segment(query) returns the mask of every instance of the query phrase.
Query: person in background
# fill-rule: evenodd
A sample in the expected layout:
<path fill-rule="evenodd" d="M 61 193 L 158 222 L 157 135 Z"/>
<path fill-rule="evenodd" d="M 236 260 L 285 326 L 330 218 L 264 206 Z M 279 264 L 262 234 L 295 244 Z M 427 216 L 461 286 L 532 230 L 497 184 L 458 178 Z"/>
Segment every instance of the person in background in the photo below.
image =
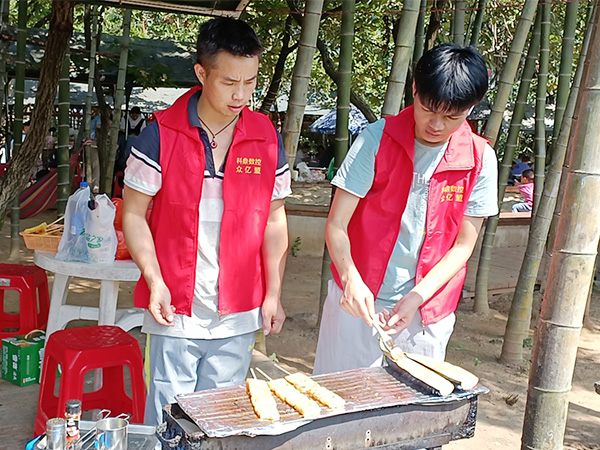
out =
<path fill-rule="evenodd" d="M 309 162 L 310 158 L 309 151 L 310 149 L 308 145 L 304 144 L 298 146 L 294 162 L 294 168 L 297 168 L 298 164 L 302 162 L 307 163 Z"/>
<path fill-rule="evenodd" d="M 510 172 L 510 180 L 514 186 L 516 185 L 515 180 L 519 180 L 523 171 L 531 169 L 529 156 L 524 152 L 519 155 L 518 161 L 516 161 Z"/>
<path fill-rule="evenodd" d="M 117 172 L 124 169 L 128 158 L 131 152 L 131 147 L 141 132 L 146 126 L 146 120 L 142 115 L 139 107 L 135 106 L 131 108 L 127 118 L 122 117 L 120 126 L 119 141 L 119 153 L 117 158 L 115 171 Z"/>
<path fill-rule="evenodd" d="M 154 114 L 156 120 L 144 129 L 133 145 L 126 169 L 122 220 L 127 247 L 142 273 L 134 293 L 135 306 L 146 308 L 142 331 L 148 334 L 146 349 L 148 395 L 144 422 L 154 426 L 161 422 L 162 405 L 175 402 L 175 395 L 243 383 L 249 367 L 257 330 L 262 328 L 265 335 L 280 332 L 285 318 L 280 299 L 288 242 L 284 198 L 291 193 L 291 179 L 282 139 L 268 116 L 249 110 L 247 105 L 256 87 L 262 45 L 253 29 L 243 21 L 227 18 L 206 21 L 200 28 L 197 41 L 197 60 L 194 71 L 200 85 L 188 91 L 169 108 Z M 148 222 L 146 215 L 151 200 L 154 204 Z"/>
<path fill-rule="evenodd" d="M 525 201 L 523 202 L 517 203 L 512 206 L 512 212 L 531 212 L 533 207 L 534 185 L 534 172 L 531 168 L 526 170 L 521 173 L 521 181 L 515 180 L 515 185 L 519 190 Z"/>
<path fill-rule="evenodd" d="M 50 127 L 45 140 L 44 149 L 42 155 L 43 165 L 45 169 L 54 168 L 57 166 L 56 158 L 54 133 L 57 131 L 55 127 Z"/>
<path fill-rule="evenodd" d="M 331 256 L 334 280 L 330 281 L 322 317 L 313 374 L 318 374 L 383 365 L 382 353 L 372 324 L 376 319 L 394 338 L 396 345 L 404 351 L 418 353 L 442 360 L 455 323 L 455 315 L 466 274 L 466 265 L 476 243 L 484 218 L 497 213 L 497 161 L 495 153 L 485 139 L 474 134 L 466 120 L 470 111 L 484 96 L 488 86 L 488 74 L 483 58 L 474 48 L 445 44 L 427 51 L 416 65 L 413 87 L 414 104 L 399 113 L 371 123 L 355 141 L 332 182 L 337 188 L 326 225 L 326 243 Z"/>

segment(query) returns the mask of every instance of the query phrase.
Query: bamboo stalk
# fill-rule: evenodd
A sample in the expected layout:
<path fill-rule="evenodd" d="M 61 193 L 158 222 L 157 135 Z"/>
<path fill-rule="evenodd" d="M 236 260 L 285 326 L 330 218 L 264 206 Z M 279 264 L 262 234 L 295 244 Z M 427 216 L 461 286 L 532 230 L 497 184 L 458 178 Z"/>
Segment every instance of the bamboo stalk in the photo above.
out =
<path fill-rule="evenodd" d="M 535 22 L 525 64 L 523 69 L 516 102 L 513 112 L 505 149 L 499 169 L 498 180 L 498 205 L 501 210 L 513 158 L 517 145 L 523 117 L 532 78 L 535 71 L 540 44 L 540 16 L 538 15 Z M 488 280 L 489 274 L 489 263 L 481 264 L 479 268 L 476 286 L 476 294 L 474 304 L 474 311 L 480 313 L 487 313 L 489 309 L 487 290 L 487 281 L 483 284 L 482 280 Z M 482 243 L 481 257 L 490 260 L 499 219 L 499 214 L 488 218 L 486 229 Z M 478 285 L 480 289 L 484 286 L 486 291 L 477 293 Z"/>
<path fill-rule="evenodd" d="M 535 118 L 535 138 L 534 142 L 535 154 L 535 182 L 533 212 L 534 217 L 538 208 L 544 183 L 546 159 L 546 127 L 545 123 L 548 74 L 549 62 L 550 20 L 550 12 L 551 5 L 545 1 L 540 7 L 540 12 L 542 16 L 541 23 L 540 56 L 539 61 L 538 80 L 536 97 Z"/>
<path fill-rule="evenodd" d="M 15 118 L 13 126 L 13 158 L 17 155 L 21 147 L 23 139 L 24 92 L 25 86 L 26 56 L 27 0 L 19 0 L 18 5 L 17 46 L 17 51 L 15 63 L 15 89 L 14 112 Z M 13 200 L 11 206 L 11 231 L 10 252 L 9 257 L 14 260 L 18 257 L 20 246 L 20 209 L 19 196 L 17 195 Z"/>
<path fill-rule="evenodd" d="M 70 78 L 69 74 L 70 68 L 70 54 L 67 49 L 64 59 L 59 80 L 59 116 L 58 131 L 57 154 L 57 168 L 58 174 L 57 185 L 58 189 L 57 194 L 57 213 L 59 216 L 65 213 L 68 198 L 71 193 L 71 179 L 69 141 L 69 136 L 70 88 Z"/>
<path fill-rule="evenodd" d="M 127 65 L 130 37 L 131 13 L 131 9 L 125 9 L 123 16 L 123 32 L 122 36 L 117 85 L 114 98 L 113 122 L 111 127 L 110 144 L 107 152 L 108 156 L 106 165 L 104 169 L 105 173 L 101 177 L 104 182 L 101 182 L 100 191 L 106 193 L 110 196 L 112 195 L 112 186 L 114 167 L 117 150 L 118 135 L 121 119 L 121 109 L 124 102 L 124 91 L 126 79 Z"/>
<path fill-rule="evenodd" d="M 453 18 L 454 27 L 453 28 L 453 42 L 458 45 L 464 45 L 465 39 L 465 30 L 466 8 L 466 0 L 455 0 L 455 6 Z"/>
<path fill-rule="evenodd" d="M 556 94 L 556 103 L 552 144 L 548 152 L 548 158 L 552 160 L 552 153 L 558 139 L 565 110 L 569 95 L 571 81 L 573 61 L 575 49 L 575 35 L 577 24 L 579 3 L 575 1 L 571 1 L 566 3 L 565 12 L 564 27 L 561 49 L 561 56 Z"/>
<path fill-rule="evenodd" d="M 477 12 L 475 18 L 474 24 L 473 25 L 471 37 L 470 41 L 470 45 L 477 48 L 479 45 L 479 40 L 484 17 L 485 11 L 487 4 L 487 0 L 478 0 Z"/>
<path fill-rule="evenodd" d="M 292 164 L 295 158 L 305 107 L 312 66 L 324 0 L 307 0 L 305 6 L 304 17 L 302 21 L 302 28 L 292 79 L 291 91 L 289 97 L 288 108 L 282 132 L 284 145 L 288 161 Z"/>
<path fill-rule="evenodd" d="M 522 449 L 562 449 L 565 431 L 571 385 L 584 313 L 600 237 L 600 145 L 597 120 L 600 113 L 600 10 L 598 7 L 592 24 L 593 34 L 590 43 L 579 107 L 579 118 L 573 130 L 572 150 L 567 178 L 562 211 L 549 274 L 549 280 L 541 312 L 533 353 L 522 441 Z"/>
<path fill-rule="evenodd" d="M 491 145 L 495 146 L 508 100 L 513 87 L 522 54 L 537 7 L 538 0 L 526 0 L 518 23 L 515 32 L 514 38 L 511 44 L 508 56 L 501 74 L 496 95 L 491 109 L 491 113 L 485 128 L 484 136 L 490 141 Z M 487 305 L 489 268 L 495 231 L 491 226 L 489 230 L 486 226 L 479 260 L 475 291 L 475 304 L 480 306 L 483 310 L 490 309 Z"/>
<path fill-rule="evenodd" d="M 532 222 L 527 247 L 512 301 L 506 328 L 500 361 L 506 364 L 517 364 L 522 362 L 523 348 L 522 344 L 530 325 L 533 300 L 533 291 L 547 239 L 554 210 L 556 205 L 564 162 L 579 91 L 585 61 L 591 35 L 589 28 L 581 49 L 580 58 L 572 86 L 559 136 L 555 146 L 555 154 L 548 171 L 537 214 Z"/>
<path fill-rule="evenodd" d="M 414 44 L 416 27 L 419 15 L 420 0 L 405 0 L 403 7 L 399 25 L 392 65 L 382 108 L 382 116 L 389 116 L 398 114 L 400 110 L 405 87 L 406 79 Z"/>

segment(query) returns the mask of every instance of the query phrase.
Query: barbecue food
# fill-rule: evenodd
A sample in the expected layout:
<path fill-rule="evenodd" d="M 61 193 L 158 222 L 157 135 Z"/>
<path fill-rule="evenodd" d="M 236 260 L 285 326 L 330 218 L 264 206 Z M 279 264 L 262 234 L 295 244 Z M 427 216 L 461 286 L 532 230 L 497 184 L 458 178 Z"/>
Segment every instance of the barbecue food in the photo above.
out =
<path fill-rule="evenodd" d="M 315 401 L 303 394 L 283 378 L 268 381 L 269 386 L 272 392 L 283 401 L 287 403 L 302 415 L 307 418 L 314 418 L 320 416 L 320 407 Z"/>
<path fill-rule="evenodd" d="M 444 361 L 440 361 L 426 356 L 410 353 L 412 354 L 406 354 L 409 358 L 429 368 L 453 382 L 461 385 L 461 389 L 468 390 L 473 389 L 478 384 L 479 380 L 477 376 L 466 370 L 460 367 Z"/>
<path fill-rule="evenodd" d="M 309 377 L 299 372 L 294 374 L 288 375 L 285 378 L 288 382 L 295 386 L 301 393 L 309 395 L 312 398 L 327 407 L 335 409 L 344 407 L 346 402 L 343 398 L 326 388 L 322 386 Z"/>
<path fill-rule="evenodd" d="M 260 419 L 265 420 L 280 420 L 280 417 L 275 399 L 271 393 L 270 389 L 266 381 L 257 379 L 248 378 L 246 381 L 246 385 L 249 396 L 255 412 Z"/>
<path fill-rule="evenodd" d="M 443 397 L 453 392 L 454 388 L 453 384 L 445 378 L 430 369 L 407 357 L 403 351 L 399 347 L 394 347 L 390 355 L 393 360 L 397 365 L 399 367 L 415 378 L 437 390 Z"/>

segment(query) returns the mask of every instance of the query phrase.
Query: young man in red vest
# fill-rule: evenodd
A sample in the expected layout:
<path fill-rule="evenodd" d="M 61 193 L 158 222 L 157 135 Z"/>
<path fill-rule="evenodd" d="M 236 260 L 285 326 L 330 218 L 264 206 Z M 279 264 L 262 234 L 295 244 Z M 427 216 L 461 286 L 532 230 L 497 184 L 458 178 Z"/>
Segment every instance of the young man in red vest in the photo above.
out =
<path fill-rule="evenodd" d="M 474 248 L 484 217 L 497 214 L 497 162 L 494 151 L 484 140 L 472 132 L 466 120 L 471 108 L 484 97 L 488 85 L 487 70 L 481 56 L 473 49 L 447 44 L 429 50 L 418 63 L 414 75 L 414 104 L 393 117 L 388 117 L 369 125 L 353 145 L 332 183 L 338 187 L 331 208 L 326 227 L 326 241 L 332 260 L 333 275 L 324 309 L 314 369 L 315 374 L 382 365 L 382 354 L 371 321 L 379 320 L 401 349 L 442 359 L 455 322 L 454 314 L 460 297 L 468 260 Z"/>
<path fill-rule="evenodd" d="M 208 20 L 199 30 L 195 71 L 200 85 L 182 96 L 168 109 L 155 113 L 156 120 L 139 135 L 131 151 L 125 174 L 123 225 L 127 245 L 142 274 L 134 293 L 134 305 L 147 309 L 142 330 L 148 334 L 146 353 L 148 393 L 145 422 L 154 426 L 162 421 L 162 405 L 175 402 L 175 395 L 243 383 L 250 363 L 256 332 L 262 325 L 265 335 L 280 332 L 285 318 L 280 296 L 288 240 L 284 199 L 290 192 L 290 175 L 281 138 L 267 116 L 249 110 L 246 106 L 256 86 L 261 45 L 254 31 L 242 21 L 226 18 Z M 152 199 L 152 211 L 147 222 L 145 215 Z"/>

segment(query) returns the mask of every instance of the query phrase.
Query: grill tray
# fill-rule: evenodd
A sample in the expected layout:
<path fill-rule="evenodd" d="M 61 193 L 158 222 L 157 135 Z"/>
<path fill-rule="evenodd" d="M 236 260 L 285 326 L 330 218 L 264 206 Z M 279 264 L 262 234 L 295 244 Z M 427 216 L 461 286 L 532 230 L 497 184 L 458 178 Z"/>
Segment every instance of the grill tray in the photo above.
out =
<path fill-rule="evenodd" d="M 402 371 L 392 363 L 390 367 L 367 368 L 358 369 L 311 377 L 317 382 L 336 393 L 346 400 L 345 409 L 335 410 L 322 407 L 320 418 L 403 405 L 447 403 L 470 398 L 489 391 L 486 387 L 479 386 L 469 391 L 456 390 L 450 395 L 443 397 L 434 393 L 424 385 Z M 277 405 L 282 420 L 274 422 L 259 420 L 255 414 L 244 385 L 232 386 L 234 387 L 214 389 L 188 394 L 177 395 L 176 400 L 180 407 L 199 428 L 209 437 L 226 437 L 236 435 L 256 436 L 261 435 L 277 435 L 291 431 L 316 419 L 305 419 L 291 407 L 277 399 Z"/>

